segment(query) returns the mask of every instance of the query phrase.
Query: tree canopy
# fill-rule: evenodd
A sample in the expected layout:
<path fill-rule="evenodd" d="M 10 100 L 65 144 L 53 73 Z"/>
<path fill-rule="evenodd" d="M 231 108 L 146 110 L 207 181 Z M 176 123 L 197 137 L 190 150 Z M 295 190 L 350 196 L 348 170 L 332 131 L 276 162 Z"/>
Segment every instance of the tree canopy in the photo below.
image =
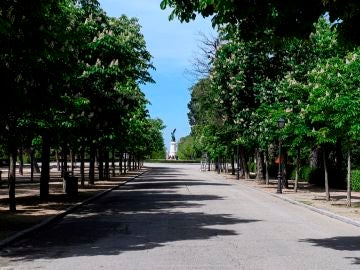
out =
<path fill-rule="evenodd" d="M 239 26 L 243 37 L 251 37 L 259 34 L 263 34 L 270 29 L 278 36 L 288 36 L 307 37 L 313 31 L 313 24 L 317 21 L 318 17 L 328 12 L 331 23 L 340 23 L 340 31 L 346 39 L 359 43 L 360 41 L 360 31 L 357 26 L 360 22 L 360 2 L 356 0 L 295 0 L 291 1 L 281 0 L 255 1 L 240 0 L 162 0 L 161 5 L 162 9 L 171 8 L 170 20 L 177 17 L 182 21 L 188 22 L 193 19 L 199 14 L 205 17 L 212 16 L 213 25 L 235 24 Z"/>

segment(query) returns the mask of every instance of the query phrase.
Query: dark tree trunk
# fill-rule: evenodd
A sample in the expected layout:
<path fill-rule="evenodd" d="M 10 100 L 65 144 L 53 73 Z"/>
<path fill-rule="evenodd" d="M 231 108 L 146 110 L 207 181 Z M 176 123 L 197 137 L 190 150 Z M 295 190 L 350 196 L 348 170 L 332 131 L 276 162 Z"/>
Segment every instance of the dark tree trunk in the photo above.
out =
<path fill-rule="evenodd" d="M 111 164 L 112 173 L 112 177 L 115 177 L 115 150 L 113 147 L 112 151 Z"/>
<path fill-rule="evenodd" d="M 233 153 L 231 156 L 231 174 L 234 175 L 235 175 L 235 158 Z"/>
<path fill-rule="evenodd" d="M 239 180 L 240 178 L 240 154 L 239 147 L 238 144 L 236 148 L 237 154 L 236 152 L 237 160 L 237 167 L 236 170 L 237 168 L 236 176 L 237 174 L 236 179 Z"/>
<path fill-rule="evenodd" d="M 121 176 L 123 173 L 123 155 L 124 155 L 120 150 L 119 157 L 119 172 Z"/>
<path fill-rule="evenodd" d="M 35 164 L 34 155 L 34 149 L 32 146 L 30 149 L 30 163 L 31 176 L 30 178 L 32 183 L 34 180 L 34 162 Z"/>
<path fill-rule="evenodd" d="M 249 171 L 247 163 L 247 157 L 245 151 L 243 147 L 241 147 L 240 152 L 241 168 L 242 166 L 243 176 L 246 178 L 244 179 L 248 179 L 250 178 L 249 173 Z"/>
<path fill-rule="evenodd" d="M 19 149 L 19 174 L 22 175 L 23 175 L 23 168 L 24 164 L 23 157 L 23 149 L 21 146 Z"/>
<path fill-rule="evenodd" d="M 56 149 L 55 154 L 56 161 L 57 167 L 57 171 L 60 171 L 61 169 L 60 160 L 59 159 L 58 152 Z"/>
<path fill-rule="evenodd" d="M 68 170 L 67 158 L 68 148 L 66 142 L 63 146 L 62 157 L 62 177 L 64 177 L 64 176 Z"/>
<path fill-rule="evenodd" d="M 9 173 L 8 177 L 9 197 L 9 211 L 11 212 L 15 212 L 16 210 L 16 199 L 15 195 L 16 183 L 16 163 L 17 155 L 16 142 L 15 135 L 11 134 L 9 140 Z M 10 131 L 14 132 L 13 130 Z"/>
<path fill-rule="evenodd" d="M 289 188 L 288 185 L 288 154 L 286 149 L 284 147 L 283 149 L 283 153 L 282 170 L 282 181 L 283 187 L 287 189 Z M 280 159 L 281 161 L 281 158 Z"/>
<path fill-rule="evenodd" d="M 220 174 L 221 170 L 221 166 L 220 157 L 219 155 L 216 160 L 216 169 L 218 174 Z"/>
<path fill-rule="evenodd" d="M 105 148 L 104 155 L 104 163 L 105 161 L 104 176 L 105 180 L 109 180 L 110 178 L 110 171 L 109 160 L 110 162 L 109 157 L 109 151 L 106 149 Z"/>
<path fill-rule="evenodd" d="M 104 150 L 100 149 L 98 151 L 98 157 L 97 155 L 98 159 L 97 158 L 98 162 L 98 168 L 99 176 L 99 180 L 104 180 L 104 174 L 103 157 L 103 151 Z"/>
<path fill-rule="evenodd" d="M 81 185 L 82 189 L 85 185 L 85 148 L 83 144 L 80 149 L 80 171 Z"/>
<path fill-rule="evenodd" d="M 48 199 L 49 191 L 50 170 L 50 138 L 48 133 L 44 132 L 42 136 L 42 150 L 41 161 L 42 163 L 40 181 L 40 197 L 43 201 L 44 200 Z"/>
<path fill-rule="evenodd" d="M 128 154 L 126 153 L 124 153 L 124 174 L 128 173 L 127 172 L 127 162 Z"/>
<path fill-rule="evenodd" d="M 94 185 L 95 181 L 95 161 L 96 149 L 95 144 L 91 143 L 90 148 L 90 156 L 89 173 L 89 183 L 90 185 Z"/>
<path fill-rule="evenodd" d="M 70 150 L 71 167 L 71 171 L 72 175 L 74 175 L 75 163 L 75 154 L 73 150 Z"/>
<path fill-rule="evenodd" d="M 132 155 L 130 152 L 128 155 L 128 161 L 127 159 L 128 162 L 127 167 L 130 172 L 132 169 L 131 165 Z"/>
<path fill-rule="evenodd" d="M 296 173 L 295 177 L 294 192 L 297 192 L 298 188 L 299 173 L 300 169 L 300 148 L 297 148 L 296 165 Z"/>

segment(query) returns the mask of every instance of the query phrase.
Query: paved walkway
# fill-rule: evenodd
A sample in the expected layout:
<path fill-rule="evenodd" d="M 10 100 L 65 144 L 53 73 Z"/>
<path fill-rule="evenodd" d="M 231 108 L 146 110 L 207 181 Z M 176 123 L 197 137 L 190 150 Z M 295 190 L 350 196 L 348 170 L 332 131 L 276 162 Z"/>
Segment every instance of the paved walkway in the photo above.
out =
<path fill-rule="evenodd" d="M 151 164 L 152 169 L 133 180 L 92 202 L 83 206 L 65 217 L 53 226 L 45 228 L 29 238 L 10 246 L 1 252 L 0 265 L 9 269 L 87 269 L 114 269 L 145 270 L 160 269 L 169 270 L 200 269 L 208 270 L 213 269 L 272 269 L 276 270 L 331 269 L 358 269 L 360 262 L 360 247 L 359 236 L 360 228 L 328 217 L 290 203 L 247 185 L 245 181 L 234 181 L 217 174 L 201 172 L 197 165 L 171 164 Z"/>
<path fill-rule="evenodd" d="M 74 206 L 79 204 L 100 193 L 111 189 L 143 172 L 130 172 L 128 175 L 114 178 L 110 181 L 97 181 L 95 186 L 91 187 L 87 186 L 79 191 L 82 195 L 75 199 L 71 200 L 65 197 L 62 188 L 62 181 L 59 173 L 54 166 L 51 172 L 52 178 L 50 185 L 50 192 L 54 197 L 46 203 L 42 203 L 32 199 L 38 197 L 39 193 L 39 174 L 35 174 L 35 182 L 31 184 L 29 170 L 24 169 L 24 175 L 17 178 L 17 186 L 16 191 L 18 212 L 16 222 L 23 222 L 24 224 L 20 226 L 15 226 L 6 231 L 2 225 L 2 233 L 0 230 L 0 240 L 16 234 L 47 219 L 63 213 Z M 235 176 L 230 174 L 218 174 L 212 171 L 201 171 L 201 173 L 223 178 L 230 182 L 238 182 L 249 187 L 263 191 L 280 198 L 284 200 L 288 200 L 292 203 L 297 203 L 310 209 L 354 225 L 360 226 L 360 192 L 352 192 L 352 207 L 346 207 L 346 192 L 342 190 L 331 190 L 331 199 L 328 203 L 325 199 L 325 191 L 321 188 L 301 188 L 296 193 L 291 189 L 283 189 L 283 195 L 276 194 L 277 180 L 271 179 L 269 186 L 252 179 L 243 180 L 245 179 L 237 180 Z M 7 202 L 8 194 L 8 190 L 4 179 L 0 188 L 0 214 L 3 220 L 10 216 L 6 213 L 8 208 Z M 32 217 L 31 221 L 28 217 Z M 191 166 L 196 167 L 196 165 Z"/>
<path fill-rule="evenodd" d="M 360 227 L 360 192 L 352 192 L 351 207 L 347 207 L 347 194 L 345 190 L 330 189 L 330 201 L 326 201 L 325 191 L 324 188 L 318 187 L 309 187 L 304 183 L 298 190 L 298 192 L 294 192 L 293 188 L 293 181 L 289 180 L 289 189 L 284 189 L 282 194 L 276 194 L 277 186 L 277 180 L 271 179 L 269 185 L 252 179 L 246 179 L 236 180 L 236 177 L 230 174 L 227 174 L 223 176 L 230 181 L 238 181 L 250 187 L 266 192 L 283 199 L 288 200 L 291 202 L 296 202 L 315 211 L 320 211 L 330 216 L 332 215 L 335 217 L 357 225 Z"/>

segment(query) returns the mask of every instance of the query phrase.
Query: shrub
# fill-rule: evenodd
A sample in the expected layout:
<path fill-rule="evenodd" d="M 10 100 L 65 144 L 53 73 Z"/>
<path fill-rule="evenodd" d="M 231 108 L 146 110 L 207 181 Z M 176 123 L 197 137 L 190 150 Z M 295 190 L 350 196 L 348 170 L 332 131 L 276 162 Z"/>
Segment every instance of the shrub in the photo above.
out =
<path fill-rule="evenodd" d="M 256 163 L 251 161 L 250 160 L 247 164 L 248 166 L 249 172 L 256 172 Z"/>
<path fill-rule="evenodd" d="M 351 173 L 351 187 L 353 191 L 360 191 L 360 170 L 352 170 Z"/>
<path fill-rule="evenodd" d="M 301 168 L 300 166 L 299 176 L 299 180 L 308 182 L 314 177 L 316 177 L 316 169 L 309 166 L 302 166 Z M 295 179 L 296 172 L 296 168 L 295 166 L 291 172 L 290 178 L 293 179 Z"/>

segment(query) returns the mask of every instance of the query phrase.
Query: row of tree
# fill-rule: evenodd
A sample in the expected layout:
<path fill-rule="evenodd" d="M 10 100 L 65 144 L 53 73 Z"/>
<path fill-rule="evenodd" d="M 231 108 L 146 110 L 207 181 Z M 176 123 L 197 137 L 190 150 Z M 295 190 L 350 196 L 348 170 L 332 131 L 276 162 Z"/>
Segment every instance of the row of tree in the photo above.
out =
<path fill-rule="evenodd" d="M 1 145 L 10 161 L 9 178 L 9 207 L 11 211 L 16 211 L 15 194 L 16 164 L 18 149 L 39 149 L 41 160 L 40 197 L 46 199 L 49 192 L 49 166 L 51 149 L 60 150 L 65 161 L 69 152 L 77 153 L 83 162 L 86 157 L 90 162 L 89 184 L 94 184 L 94 164 L 96 155 L 99 161 L 109 160 L 109 153 L 115 153 L 121 158 L 126 151 L 139 160 L 152 153 L 164 149 L 164 145 L 161 133 L 164 126 L 160 119 L 151 119 L 146 108 L 148 101 L 140 89 L 140 85 L 154 82 L 148 71 L 154 68 L 137 20 L 124 15 L 118 18 L 109 17 L 101 8 L 97 0 L 51 0 L 47 1 L 5 0 L 0 2 L 0 72 L 2 76 L 2 90 L 0 102 L 0 131 Z M 82 167 L 82 179 L 85 172 Z"/>
<path fill-rule="evenodd" d="M 360 52 L 357 35 L 352 32 L 352 23 L 359 19 L 359 4 L 354 1 L 311 1 L 292 1 L 291 5 L 277 1 L 223 1 L 163 0 L 162 7 L 170 6 L 174 9 L 171 15 L 186 21 L 194 18 L 197 11 L 205 16 L 214 15 L 213 20 L 219 31 L 219 39 L 213 41 L 214 56 L 209 63 L 209 73 L 201 78 L 191 89 L 192 95 L 189 105 L 189 117 L 192 133 L 193 149 L 198 154 L 205 152 L 214 160 L 222 156 L 230 156 L 234 165 L 234 155 L 238 155 L 244 177 L 249 177 L 249 157 L 256 157 L 257 177 L 268 181 L 269 169 L 277 158 L 279 140 L 285 148 L 282 155 L 277 161 L 281 162 L 283 175 L 288 178 L 289 172 L 287 164 L 295 164 L 295 190 L 301 167 L 305 165 L 321 169 L 322 173 L 315 180 L 321 180 L 325 187 L 327 200 L 330 200 L 329 186 L 340 187 L 347 183 L 349 206 L 351 193 L 351 152 L 358 153 L 360 133 Z M 279 118 L 285 119 L 285 127 L 280 129 L 276 126 Z M 355 164 L 360 165 L 359 160 L 355 160 Z"/>

